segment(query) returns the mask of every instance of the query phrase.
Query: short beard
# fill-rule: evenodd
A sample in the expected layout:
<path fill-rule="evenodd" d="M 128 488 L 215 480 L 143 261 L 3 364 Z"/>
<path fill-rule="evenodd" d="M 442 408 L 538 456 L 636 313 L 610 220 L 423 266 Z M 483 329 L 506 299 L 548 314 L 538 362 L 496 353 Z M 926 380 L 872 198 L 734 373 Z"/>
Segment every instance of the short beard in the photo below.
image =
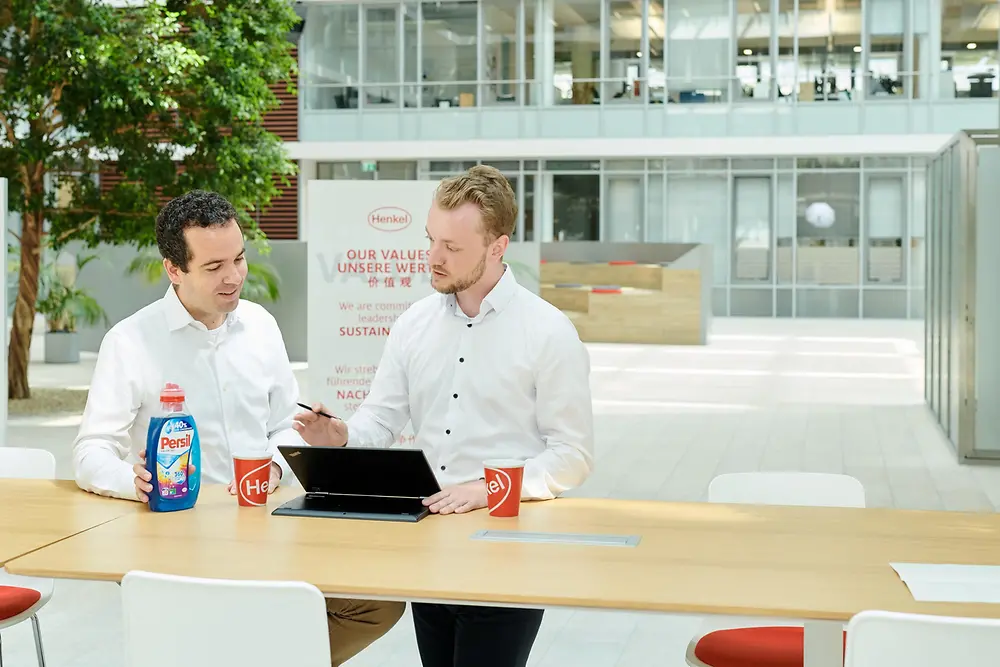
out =
<path fill-rule="evenodd" d="M 434 287 L 437 291 L 443 294 L 455 294 L 467 290 L 479 281 L 485 273 L 486 265 L 486 254 L 485 250 L 480 261 L 469 274 L 460 278 L 456 278 L 452 283 L 442 287 Z"/>

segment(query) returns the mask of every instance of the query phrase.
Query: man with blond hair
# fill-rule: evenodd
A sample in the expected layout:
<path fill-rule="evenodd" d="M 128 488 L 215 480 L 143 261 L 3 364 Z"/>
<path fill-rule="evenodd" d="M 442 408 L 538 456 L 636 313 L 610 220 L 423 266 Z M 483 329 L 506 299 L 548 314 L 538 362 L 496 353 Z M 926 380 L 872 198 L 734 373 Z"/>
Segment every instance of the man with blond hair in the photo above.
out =
<path fill-rule="evenodd" d="M 437 292 L 417 302 L 399 317 L 387 338 L 382 357 L 365 402 L 346 422 L 321 416 L 322 404 L 295 416 L 297 431 L 311 445 L 389 447 L 412 420 L 417 446 L 425 451 L 443 490 L 424 501 L 432 513 L 462 513 L 487 507 L 487 494 L 483 477 L 483 461 L 492 457 L 524 460 L 523 500 L 547 500 L 583 483 L 593 466 L 593 419 L 589 380 L 590 358 L 571 321 L 558 309 L 518 284 L 502 258 L 516 226 L 517 204 L 511 185 L 497 169 L 483 165 L 440 182 L 427 219 L 431 284 Z M 525 667 L 542 619 L 542 610 L 443 604 L 412 603 L 417 641 L 423 667 Z"/>

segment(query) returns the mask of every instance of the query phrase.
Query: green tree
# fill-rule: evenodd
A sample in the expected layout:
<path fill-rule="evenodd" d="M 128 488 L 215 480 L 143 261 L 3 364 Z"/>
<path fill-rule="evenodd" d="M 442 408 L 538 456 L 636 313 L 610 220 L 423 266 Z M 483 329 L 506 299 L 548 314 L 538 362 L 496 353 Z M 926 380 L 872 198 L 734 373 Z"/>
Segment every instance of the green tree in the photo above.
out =
<path fill-rule="evenodd" d="M 21 213 L 19 279 L 9 351 L 8 395 L 15 399 L 30 397 L 27 374 L 32 328 L 38 300 L 40 256 L 45 244 L 57 250 L 73 240 L 92 248 L 101 243 L 149 245 L 154 241 L 154 219 L 163 200 L 197 187 L 222 193 L 242 212 L 266 206 L 293 170 L 279 138 L 263 129 L 262 117 L 279 103 L 269 85 L 291 78 L 295 65 L 287 35 L 299 20 L 288 0 L 165 0 L 120 9 L 94 0 L 0 0 L 0 175 L 10 179 L 10 208 Z M 263 245 L 267 243 L 249 212 L 240 214 L 249 241 Z M 101 188 L 98 177 L 112 162 L 122 178 L 112 187 Z"/>

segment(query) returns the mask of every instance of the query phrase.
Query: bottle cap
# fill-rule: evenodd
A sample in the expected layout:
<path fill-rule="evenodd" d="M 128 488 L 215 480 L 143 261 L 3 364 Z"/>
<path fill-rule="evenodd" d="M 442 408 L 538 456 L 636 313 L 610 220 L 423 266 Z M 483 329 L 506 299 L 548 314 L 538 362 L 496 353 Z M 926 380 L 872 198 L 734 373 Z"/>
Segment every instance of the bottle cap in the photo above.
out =
<path fill-rule="evenodd" d="M 160 394 L 160 401 L 169 403 L 182 402 L 185 400 L 185 393 L 176 383 L 166 383 Z"/>

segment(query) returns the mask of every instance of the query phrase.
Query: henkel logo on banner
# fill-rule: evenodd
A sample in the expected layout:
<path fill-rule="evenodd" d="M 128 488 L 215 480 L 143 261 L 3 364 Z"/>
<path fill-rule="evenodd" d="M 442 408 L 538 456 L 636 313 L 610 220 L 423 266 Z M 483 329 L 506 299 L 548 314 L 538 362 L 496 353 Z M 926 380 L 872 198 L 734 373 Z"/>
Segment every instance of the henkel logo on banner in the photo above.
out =
<path fill-rule="evenodd" d="M 408 227 L 412 221 L 412 217 L 410 213 L 404 209 L 397 207 L 381 207 L 372 211 L 368 216 L 368 224 L 375 229 L 381 231 L 393 232 L 402 230 Z"/>

